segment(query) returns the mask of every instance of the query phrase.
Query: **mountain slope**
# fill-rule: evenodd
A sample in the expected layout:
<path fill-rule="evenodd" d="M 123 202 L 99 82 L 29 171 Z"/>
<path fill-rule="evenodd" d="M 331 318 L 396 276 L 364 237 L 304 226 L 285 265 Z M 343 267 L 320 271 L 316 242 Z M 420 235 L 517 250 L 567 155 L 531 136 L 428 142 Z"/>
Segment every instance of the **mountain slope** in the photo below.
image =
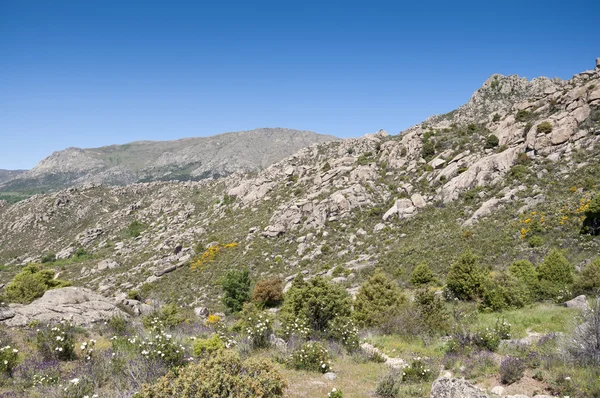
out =
<path fill-rule="evenodd" d="M 0 183 L 10 180 L 25 172 L 25 170 L 8 170 L 0 169 Z"/>
<path fill-rule="evenodd" d="M 304 147 L 317 143 L 338 139 L 331 136 L 320 135 L 312 132 L 277 128 L 265 128 L 237 133 L 227 133 L 209 137 L 189 138 L 172 141 L 143 141 L 90 149 L 71 148 L 56 152 L 42 161 L 34 168 L 2 184 L 0 190 L 5 191 L 32 190 L 49 190 L 88 183 L 101 183 L 113 185 L 122 185 L 142 181 L 165 180 L 198 180 L 203 178 L 224 176 L 237 171 L 247 172 L 260 170 Z"/>
<path fill-rule="evenodd" d="M 292 279 L 296 273 L 342 275 L 335 280 L 353 292 L 376 265 L 405 282 L 416 265 L 425 261 L 440 277 L 463 251 L 470 247 L 490 269 L 502 269 L 515 259 L 527 258 L 537 263 L 553 246 L 565 249 L 570 262 L 580 268 L 600 252 L 600 239 L 581 234 L 581 208 L 600 188 L 600 60 L 595 70 L 579 74 L 567 81 L 538 79 L 522 84 L 520 79 L 499 76 L 487 81 L 466 105 L 447 115 L 436 116 L 392 138 L 382 131 L 361 138 L 327 142 L 305 148 L 253 176 L 238 172 L 217 180 L 139 183 L 121 187 L 92 186 L 68 189 L 49 195 L 39 195 L 0 209 L 0 261 L 9 265 L 0 271 L 1 282 L 7 282 L 21 266 L 51 252 L 61 259 L 53 265 L 62 272 L 60 277 L 96 289 L 108 295 L 142 288 L 146 297 L 177 301 L 185 305 L 219 304 L 218 280 L 228 268 L 248 266 L 254 279 L 275 275 Z M 238 246 L 223 248 L 213 260 L 192 269 L 190 265 L 208 246 L 235 242 Z M 87 254 L 76 257 L 76 249 L 83 248 Z"/>

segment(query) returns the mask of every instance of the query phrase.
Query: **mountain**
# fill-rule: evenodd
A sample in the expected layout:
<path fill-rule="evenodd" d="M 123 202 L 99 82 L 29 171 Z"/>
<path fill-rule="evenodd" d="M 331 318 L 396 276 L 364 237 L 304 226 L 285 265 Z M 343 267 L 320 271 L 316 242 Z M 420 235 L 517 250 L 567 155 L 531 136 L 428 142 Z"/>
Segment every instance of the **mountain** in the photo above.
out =
<path fill-rule="evenodd" d="M 25 172 L 27 170 L 8 170 L 0 169 L 0 183 L 10 180 Z"/>
<path fill-rule="evenodd" d="M 0 191 L 45 191 L 89 183 L 96 184 L 123 185 L 143 181 L 168 180 L 199 180 L 204 178 L 225 176 L 235 172 L 248 172 L 260 170 L 292 154 L 300 149 L 313 144 L 338 139 L 332 136 L 322 135 L 307 131 L 278 128 L 264 128 L 249 131 L 221 134 L 209 137 L 188 138 L 172 141 L 142 141 L 90 149 L 70 148 L 54 153 L 42 161 L 33 169 L 8 179 L 3 180 L 0 172 Z"/>
<path fill-rule="evenodd" d="M 50 253 L 56 254 L 60 278 L 111 296 L 139 289 L 145 297 L 165 301 L 176 299 L 183 306 L 209 305 L 219 309 L 221 292 L 216 282 L 229 269 L 247 265 L 254 280 L 281 275 L 288 283 L 296 274 L 337 276 L 334 280 L 354 293 L 373 267 L 382 268 L 405 284 L 416 265 L 426 263 L 439 275 L 444 275 L 451 263 L 469 247 L 490 269 L 503 269 L 515 259 L 541 260 L 553 247 L 563 248 L 570 263 L 580 268 L 600 252 L 599 238 L 581 234 L 582 209 L 600 189 L 600 58 L 595 69 L 580 73 L 567 80 L 539 78 L 530 81 L 516 76 L 492 75 L 465 105 L 448 114 L 435 116 L 393 137 L 382 131 L 354 139 L 337 140 L 311 135 L 313 141 L 325 141 L 302 149 L 256 173 L 235 172 L 224 152 L 241 168 L 257 169 L 272 160 L 249 137 L 266 139 L 264 131 L 212 137 L 203 141 L 186 140 L 169 143 L 168 155 L 159 155 L 154 143 L 141 143 L 90 150 L 69 150 L 52 156 L 14 182 L 60 173 L 74 176 L 71 181 L 92 181 L 95 174 L 122 182 L 167 178 L 180 165 L 191 176 L 230 175 L 216 180 L 139 182 L 123 186 L 87 185 L 34 197 L 0 208 L 0 262 L 8 265 L 0 270 L 0 282 L 5 283 L 24 265 Z M 197 263 L 207 247 L 219 247 L 210 262 Z M 268 146 L 282 156 L 285 150 L 277 151 L 278 141 Z M 272 139 L 288 136 L 273 132 Z"/>

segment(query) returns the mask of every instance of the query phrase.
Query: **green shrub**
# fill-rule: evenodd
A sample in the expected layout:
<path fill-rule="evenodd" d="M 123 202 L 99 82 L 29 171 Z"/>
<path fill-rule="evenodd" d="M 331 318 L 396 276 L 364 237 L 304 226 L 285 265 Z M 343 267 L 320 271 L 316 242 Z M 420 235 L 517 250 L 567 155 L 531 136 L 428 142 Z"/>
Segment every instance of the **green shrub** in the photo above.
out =
<path fill-rule="evenodd" d="M 269 316 L 265 313 L 259 313 L 253 317 L 249 317 L 244 320 L 245 327 L 243 328 L 243 332 L 249 340 L 250 346 L 254 349 L 269 347 L 269 336 L 272 332 L 272 325 L 273 323 Z"/>
<path fill-rule="evenodd" d="M 298 278 L 294 281 L 289 291 L 286 293 L 285 298 L 281 311 L 283 317 L 290 319 L 305 319 L 313 330 L 318 331 L 325 331 L 331 321 L 339 316 L 346 317 L 351 314 L 351 309 L 352 301 L 348 293 L 345 288 L 337 284 L 331 283 L 319 276 L 308 281 Z"/>
<path fill-rule="evenodd" d="M 172 303 L 165 305 L 157 311 L 144 317 L 142 320 L 143 326 L 149 329 L 156 327 L 165 328 L 171 328 L 183 323 L 186 319 L 185 315 L 181 311 L 177 305 Z"/>
<path fill-rule="evenodd" d="M 231 312 L 238 312 L 243 308 L 243 304 L 250 300 L 250 287 L 249 270 L 245 268 L 240 270 L 229 270 L 221 281 L 221 285 L 224 291 L 222 302 Z"/>
<path fill-rule="evenodd" d="M 398 370 L 392 369 L 389 373 L 382 377 L 378 383 L 376 390 L 377 396 L 384 398 L 394 398 L 398 397 L 399 392 L 402 381 L 402 376 Z"/>
<path fill-rule="evenodd" d="M 496 136 L 492 134 L 486 138 L 486 141 L 484 147 L 485 149 L 489 149 L 497 147 L 499 144 L 499 138 Z"/>
<path fill-rule="evenodd" d="M 510 177 L 517 180 L 522 181 L 524 177 L 526 177 L 529 171 L 529 170 L 525 165 L 521 164 L 517 164 L 513 166 L 512 166 L 509 172 Z"/>
<path fill-rule="evenodd" d="M 331 165 L 328 163 L 330 162 L 326 162 L 323 166 L 321 170 L 324 172 L 326 172 L 332 169 Z"/>
<path fill-rule="evenodd" d="M 349 350 L 356 350 L 359 346 L 359 342 L 358 329 L 352 319 L 348 317 L 336 317 L 330 324 L 328 331 L 328 337 L 340 343 Z"/>
<path fill-rule="evenodd" d="M 425 159 L 428 160 L 432 158 L 435 154 L 435 147 L 434 143 L 430 140 L 424 140 L 423 143 L 421 156 Z"/>
<path fill-rule="evenodd" d="M 146 228 L 146 225 L 135 220 L 136 221 L 131 222 L 126 229 L 126 233 L 129 237 L 136 238 L 140 236 L 142 231 Z"/>
<path fill-rule="evenodd" d="M 501 311 L 521 308 L 528 304 L 531 304 L 534 300 L 534 294 L 525 282 L 512 275 L 511 273 L 500 272 L 486 279 L 483 285 L 482 294 L 482 300 L 480 304 L 480 308 L 485 311 Z"/>
<path fill-rule="evenodd" d="M 592 294 L 597 293 L 600 289 L 600 258 L 598 258 L 593 261 L 587 264 L 582 271 L 581 274 L 577 276 L 574 287 L 576 294 Z"/>
<path fill-rule="evenodd" d="M 530 261 L 526 260 L 517 260 L 512 263 L 508 268 L 508 272 L 512 275 L 526 284 L 532 294 L 538 293 L 539 285 L 539 277 L 537 271 L 535 267 Z"/>
<path fill-rule="evenodd" d="M 255 397 L 260 398 L 283 397 L 287 385 L 281 374 L 270 361 L 263 359 L 250 359 L 242 361 L 237 353 L 226 350 L 221 350 L 214 355 L 200 360 L 197 364 L 191 364 L 180 369 L 176 372 L 170 372 L 152 385 L 144 385 L 138 394 L 139 398 L 176 397 L 184 398 L 207 397 L 235 397 L 248 398 Z"/>
<path fill-rule="evenodd" d="M 498 113 L 495 113 L 493 116 L 493 117 L 492 121 L 495 122 L 496 122 L 500 121 L 501 117 Z"/>
<path fill-rule="evenodd" d="M 537 127 L 537 132 L 542 133 L 549 133 L 552 131 L 553 127 L 551 123 L 547 121 L 540 123 Z"/>
<path fill-rule="evenodd" d="M 507 357 L 501 362 L 500 367 L 500 372 L 501 382 L 504 384 L 511 384 L 518 381 L 523 377 L 526 366 L 525 361 L 517 357 Z"/>
<path fill-rule="evenodd" d="M 427 381 L 432 381 L 435 377 L 435 375 L 430 368 L 423 358 L 418 357 L 412 359 L 411 363 L 403 369 L 402 377 L 402 381 L 406 383 L 419 383 Z"/>
<path fill-rule="evenodd" d="M 331 371 L 331 359 L 327 349 L 322 344 L 315 342 L 307 342 L 293 352 L 290 357 L 288 364 L 291 368 L 298 370 L 315 371 L 315 372 L 326 373 Z"/>
<path fill-rule="evenodd" d="M 538 268 L 538 273 L 540 281 L 540 294 L 542 298 L 551 299 L 558 301 L 564 301 L 569 295 L 569 291 L 573 282 L 574 278 L 572 266 L 558 249 L 553 249 L 545 258 Z"/>
<path fill-rule="evenodd" d="M 55 273 L 53 270 L 45 269 L 39 265 L 31 264 L 24 268 L 21 272 L 16 275 L 6 288 L 6 296 L 9 301 L 18 303 L 27 304 L 40 297 L 48 290 L 61 287 L 70 286 L 70 282 L 54 279 Z"/>
<path fill-rule="evenodd" d="M 600 235 L 600 194 L 596 194 L 591 201 L 587 207 L 584 213 L 585 218 L 584 218 L 581 231 L 583 233 L 590 234 L 596 236 Z"/>
<path fill-rule="evenodd" d="M 200 339 L 196 339 L 193 344 L 193 349 L 194 355 L 199 356 L 207 355 L 210 356 L 223 349 L 225 349 L 225 345 L 217 334 L 213 334 L 210 338 Z"/>
<path fill-rule="evenodd" d="M 481 286 L 485 278 L 485 273 L 478 264 L 478 259 L 468 249 L 461 257 L 451 265 L 446 280 L 448 292 L 454 297 L 460 300 L 472 300 L 479 296 L 481 290 Z"/>
<path fill-rule="evenodd" d="M 426 263 L 421 263 L 416 266 L 411 275 L 410 280 L 411 285 L 416 287 L 438 283 L 433 272 Z"/>
<path fill-rule="evenodd" d="M 279 305 L 283 300 L 283 280 L 280 278 L 273 278 L 259 281 L 256 285 L 253 292 L 253 301 L 263 306 L 268 307 L 273 307 Z"/>
<path fill-rule="evenodd" d="M 532 116 L 532 112 L 525 110 L 519 110 L 516 115 L 514 119 L 518 122 L 527 122 Z"/>
<path fill-rule="evenodd" d="M 46 360 L 53 360 L 67 361 L 75 359 L 75 328 L 70 323 L 62 322 L 55 325 L 50 325 L 40 326 L 36 333 L 36 347 L 41 356 Z"/>
<path fill-rule="evenodd" d="M 407 301 L 405 296 L 395 282 L 391 280 L 381 271 L 377 270 L 371 278 L 362 284 L 359 290 L 354 303 L 354 316 L 360 326 L 368 327 L 379 326 L 389 317 L 394 316 Z"/>
<path fill-rule="evenodd" d="M 537 235 L 534 235 L 528 238 L 528 243 L 531 248 L 534 248 L 543 246 L 544 242 L 544 240 L 541 236 Z"/>
<path fill-rule="evenodd" d="M 331 392 L 328 393 L 327 398 L 343 398 L 343 393 L 341 390 L 334 387 Z"/>
<path fill-rule="evenodd" d="M 49 253 L 41 258 L 40 262 L 43 264 L 47 263 L 51 263 L 55 261 L 56 261 L 56 255 L 53 253 Z"/>
<path fill-rule="evenodd" d="M 414 300 L 413 304 L 420 324 L 421 333 L 432 335 L 436 333 L 444 333 L 450 329 L 450 316 L 441 297 L 433 289 L 425 288 L 421 288 L 415 292 Z"/>
<path fill-rule="evenodd" d="M 18 362 L 19 356 L 19 351 L 17 348 L 3 342 L 2 347 L 0 349 L 0 372 L 11 376 L 14 369 Z"/>

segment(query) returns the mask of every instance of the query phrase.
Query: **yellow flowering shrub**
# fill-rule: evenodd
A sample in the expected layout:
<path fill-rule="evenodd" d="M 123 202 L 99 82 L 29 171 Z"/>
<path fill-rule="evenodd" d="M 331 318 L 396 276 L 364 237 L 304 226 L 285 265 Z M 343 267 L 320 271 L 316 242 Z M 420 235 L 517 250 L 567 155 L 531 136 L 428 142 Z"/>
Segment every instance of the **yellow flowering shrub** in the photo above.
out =
<path fill-rule="evenodd" d="M 198 257 L 192 262 L 191 267 L 193 269 L 197 269 L 202 270 L 209 264 L 215 261 L 216 257 L 225 249 L 231 249 L 237 247 L 239 243 L 233 242 L 222 245 L 223 244 L 216 244 L 212 246 L 207 249 Z"/>

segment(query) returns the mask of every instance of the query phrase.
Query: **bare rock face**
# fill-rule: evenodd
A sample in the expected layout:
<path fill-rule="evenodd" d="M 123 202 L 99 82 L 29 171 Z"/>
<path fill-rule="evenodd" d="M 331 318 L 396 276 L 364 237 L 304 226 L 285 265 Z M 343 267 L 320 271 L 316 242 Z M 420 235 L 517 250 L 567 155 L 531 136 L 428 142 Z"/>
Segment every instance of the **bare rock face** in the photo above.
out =
<path fill-rule="evenodd" d="M 129 316 L 117 308 L 111 300 L 88 289 L 76 287 L 66 287 L 47 291 L 42 297 L 27 305 L 11 305 L 10 309 L 15 315 L 3 321 L 6 326 L 13 327 L 25 327 L 33 321 L 43 323 L 52 323 L 66 320 L 76 325 L 84 326 L 107 320 L 116 315 L 127 317 Z"/>
<path fill-rule="evenodd" d="M 436 380 L 433 384 L 430 396 L 432 398 L 489 398 L 489 396 L 474 386 L 464 379 L 450 378 L 443 377 Z"/>
<path fill-rule="evenodd" d="M 587 298 L 584 294 L 579 296 L 566 302 L 565 301 L 565 306 L 569 308 L 574 308 L 579 309 L 583 311 L 588 311 L 590 308 Z"/>

